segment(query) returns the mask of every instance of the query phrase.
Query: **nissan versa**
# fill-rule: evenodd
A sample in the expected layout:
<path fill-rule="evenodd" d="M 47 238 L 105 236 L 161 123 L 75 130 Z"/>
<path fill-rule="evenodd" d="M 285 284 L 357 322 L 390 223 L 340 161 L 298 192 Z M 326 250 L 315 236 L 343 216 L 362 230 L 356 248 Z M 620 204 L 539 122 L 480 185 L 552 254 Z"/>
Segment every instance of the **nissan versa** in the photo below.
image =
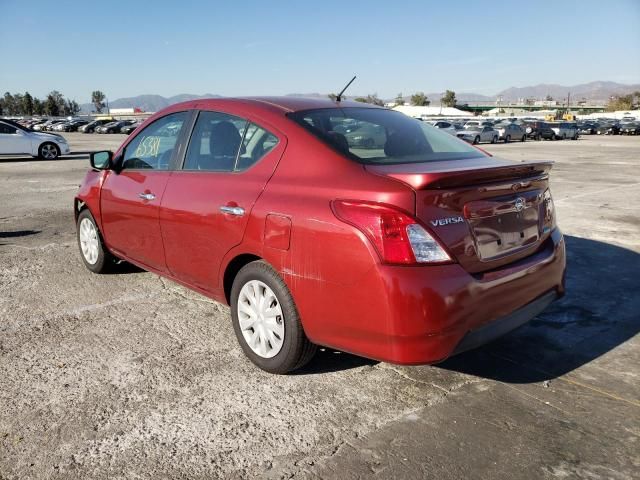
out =
<path fill-rule="evenodd" d="M 74 206 L 81 257 L 89 270 L 100 274 L 122 260 L 169 278 L 231 307 L 233 326 L 243 351 L 257 366 L 270 372 L 285 373 L 305 365 L 320 345 L 398 364 L 430 364 L 487 342 L 528 321 L 564 293 L 565 245 L 556 221 L 548 182 L 551 162 L 514 162 L 497 159 L 446 133 L 398 112 L 365 104 L 301 98 L 205 99 L 174 105 L 148 118 L 115 153 L 104 151 L 91 154 L 91 167 L 76 197 Z M 375 132 L 376 138 L 369 143 L 351 132 Z"/>

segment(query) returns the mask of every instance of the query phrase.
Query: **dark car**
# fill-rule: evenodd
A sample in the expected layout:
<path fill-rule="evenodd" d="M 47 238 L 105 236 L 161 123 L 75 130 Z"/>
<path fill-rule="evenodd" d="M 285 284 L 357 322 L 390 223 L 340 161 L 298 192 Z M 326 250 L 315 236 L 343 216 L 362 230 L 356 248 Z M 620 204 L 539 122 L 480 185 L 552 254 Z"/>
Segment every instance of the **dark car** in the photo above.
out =
<path fill-rule="evenodd" d="M 125 120 L 123 121 L 114 121 L 106 124 L 96 129 L 96 133 L 107 134 L 120 133 L 121 128 L 128 126 L 135 122 L 131 120 Z"/>
<path fill-rule="evenodd" d="M 548 139 L 553 140 L 555 139 L 555 134 L 548 123 L 541 121 L 528 121 L 523 124 L 527 137 L 536 140 Z"/>
<path fill-rule="evenodd" d="M 116 152 L 92 152 L 91 167 L 75 197 L 74 206 L 80 255 L 87 269 L 100 274 L 123 260 L 178 282 L 231 307 L 232 324 L 243 351 L 258 367 L 281 374 L 302 367 L 320 345 L 376 359 L 407 365 L 433 363 L 492 340 L 527 322 L 564 293 L 565 246 L 556 223 L 549 183 L 550 162 L 511 162 L 493 157 L 436 128 L 395 111 L 356 102 L 280 97 L 199 100 L 172 105 L 149 118 Z M 390 132 L 383 143 L 364 148 L 362 140 L 338 132 L 357 122 L 365 132 Z"/>
<path fill-rule="evenodd" d="M 73 132 L 78 131 L 79 128 L 90 123 L 86 120 L 72 120 L 74 121 L 70 121 L 63 124 L 58 128 L 56 130 L 68 132 Z"/>
<path fill-rule="evenodd" d="M 121 127 L 120 132 L 120 133 L 124 134 L 129 135 L 144 122 L 140 121 L 137 121 L 133 123 L 132 124 Z"/>
<path fill-rule="evenodd" d="M 596 134 L 597 129 L 599 125 L 597 122 L 579 122 L 577 125 L 578 129 L 578 133 L 584 135 L 592 135 Z"/>
<path fill-rule="evenodd" d="M 601 135 L 618 135 L 620 132 L 620 125 L 616 122 L 610 122 L 606 123 L 603 123 L 598 126 L 596 130 L 596 134 Z"/>
<path fill-rule="evenodd" d="M 621 124 L 619 133 L 622 135 L 640 135 L 640 122 L 628 122 Z"/>
<path fill-rule="evenodd" d="M 112 119 L 100 119 L 89 122 L 88 124 L 81 127 L 77 130 L 83 133 L 94 133 L 96 129 L 97 128 L 113 121 Z"/>

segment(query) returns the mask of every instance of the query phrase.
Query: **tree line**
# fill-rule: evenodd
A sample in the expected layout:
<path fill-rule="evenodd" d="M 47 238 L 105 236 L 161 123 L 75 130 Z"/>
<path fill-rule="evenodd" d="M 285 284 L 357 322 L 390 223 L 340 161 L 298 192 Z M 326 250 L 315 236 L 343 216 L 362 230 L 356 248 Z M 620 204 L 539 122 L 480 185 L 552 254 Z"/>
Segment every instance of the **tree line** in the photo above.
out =
<path fill-rule="evenodd" d="M 78 114 L 81 109 L 79 105 L 75 100 L 65 99 L 63 94 L 56 90 L 52 90 L 43 100 L 33 96 L 28 91 L 23 94 L 6 92 L 0 100 L 0 115 L 25 115 L 68 116 L 74 116 Z M 101 113 L 106 106 L 104 102 L 106 97 L 103 92 L 97 90 L 92 92 L 92 102 L 96 113 Z"/>
<path fill-rule="evenodd" d="M 410 96 L 409 104 L 415 106 L 429 106 L 431 101 L 424 92 L 417 92 Z M 455 107 L 457 100 L 454 91 L 447 90 L 440 99 L 442 106 L 449 107 Z M 383 106 L 384 102 L 378 97 L 376 93 L 369 94 L 365 97 L 355 97 L 354 100 L 358 102 L 367 103 Z M 402 93 L 399 93 L 394 100 L 395 105 L 405 105 L 406 103 Z M 338 97 L 334 94 L 329 94 L 328 97 L 333 100 L 334 100 Z"/>
<path fill-rule="evenodd" d="M 610 100 L 607 105 L 607 111 L 633 110 L 640 108 L 640 91 L 636 91 L 632 93 L 627 95 L 619 95 L 613 96 Z"/>

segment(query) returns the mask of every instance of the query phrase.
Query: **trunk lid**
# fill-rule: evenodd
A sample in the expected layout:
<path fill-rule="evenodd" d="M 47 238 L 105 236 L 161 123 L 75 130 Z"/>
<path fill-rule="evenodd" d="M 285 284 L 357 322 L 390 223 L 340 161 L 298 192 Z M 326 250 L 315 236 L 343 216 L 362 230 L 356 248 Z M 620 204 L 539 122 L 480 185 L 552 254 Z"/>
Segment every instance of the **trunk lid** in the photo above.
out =
<path fill-rule="evenodd" d="M 388 165 L 366 165 L 366 171 L 398 180 L 414 188 L 416 198 L 415 215 L 438 237 L 463 268 L 472 273 L 479 273 L 494 269 L 518 260 L 536 252 L 549 236 L 552 227 L 545 192 L 548 188 L 548 175 L 553 162 L 526 162 L 518 163 L 489 157 L 454 161 Z"/>

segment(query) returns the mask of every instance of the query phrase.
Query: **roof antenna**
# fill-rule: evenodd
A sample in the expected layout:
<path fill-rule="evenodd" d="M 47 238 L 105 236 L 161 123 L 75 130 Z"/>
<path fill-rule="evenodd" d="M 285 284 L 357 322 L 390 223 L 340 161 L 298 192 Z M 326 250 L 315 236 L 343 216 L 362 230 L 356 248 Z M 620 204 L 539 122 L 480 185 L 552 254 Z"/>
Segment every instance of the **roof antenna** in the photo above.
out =
<path fill-rule="evenodd" d="M 347 84 L 343 89 L 336 97 L 336 102 L 340 102 L 343 94 L 346 90 L 353 82 L 356 78 L 356 76 L 354 76 Z"/>

